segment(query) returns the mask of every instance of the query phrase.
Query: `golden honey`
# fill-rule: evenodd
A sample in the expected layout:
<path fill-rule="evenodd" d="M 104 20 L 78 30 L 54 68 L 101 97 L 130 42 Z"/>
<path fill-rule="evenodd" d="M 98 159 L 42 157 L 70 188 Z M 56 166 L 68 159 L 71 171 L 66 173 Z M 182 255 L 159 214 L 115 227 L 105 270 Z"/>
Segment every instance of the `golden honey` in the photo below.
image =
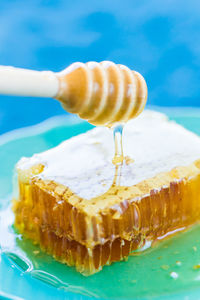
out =
<path fill-rule="evenodd" d="M 118 261 L 129 255 L 134 250 L 140 248 L 148 241 L 152 242 L 163 237 L 168 233 L 172 233 L 178 229 L 184 229 L 188 226 L 197 222 L 200 220 L 200 195 L 199 191 L 200 181 L 200 175 L 199 161 L 190 166 L 175 169 L 168 173 L 159 176 L 152 179 L 152 181 L 158 182 L 157 186 L 152 187 L 150 181 L 142 182 L 135 186 L 135 195 L 129 191 L 127 187 L 112 186 L 110 191 L 104 195 L 105 199 L 110 195 L 122 194 L 121 199 L 114 207 L 108 207 L 91 212 L 88 208 L 98 204 L 101 199 L 93 199 L 87 205 L 87 210 L 84 206 L 84 199 L 78 198 L 75 194 L 74 205 L 68 201 L 73 193 L 67 188 L 52 182 L 46 182 L 33 179 L 30 184 L 19 182 L 20 192 L 19 200 L 14 202 L 14 211 L 16 216 L 15 225 L 20 231 L 40 244 L 43 249 L 50 253 L 59 260 L 77 268 L 77 270 L 86 275 L 92 274 L 100 270 L 105 264 L 109 264 L 114 261 Z M 159 186 L 160 177 L 162 177 L 163 186 Z"/>

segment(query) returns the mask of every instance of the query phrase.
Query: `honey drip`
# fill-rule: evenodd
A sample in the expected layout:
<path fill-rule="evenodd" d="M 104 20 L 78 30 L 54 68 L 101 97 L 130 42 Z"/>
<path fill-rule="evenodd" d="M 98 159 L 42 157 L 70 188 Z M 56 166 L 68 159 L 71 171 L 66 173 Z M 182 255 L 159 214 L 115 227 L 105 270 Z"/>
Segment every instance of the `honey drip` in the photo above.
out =
<path fill-rule="evenodd" d="M 115 153 L 112 162 L 115 166 L 115 171 L 114 178 L 112 186 L 116 186 L 116 187 L 121 185 L 122 170 L 124 170 L 127 166 L 134 162 L 134 159 L 133 159 L 128 156 L 124 156 L 123 145 L 123 132 L 124 126 L 123 124 L 119 124 L 119 125 L 114 126 L 113 130 L 113 134 L 115 149 Z"/>
<path fill-rule="evenodd" d="M 122 139 L 123 129 L 123 125 L 121 124 L 119 125 L 118 125 L 113 128 L 113 132 L 115 148 L 115 153 L 114 157 L 112 161 L 114 165 L 118 165 L 122 164 L 124 159 L 123 150 L 123 143 Z"/>
<path fill-rule="evenodd" d="M 115 173 L 113 183 L 112 185 L 115 186 L 120 186 L 121 173 L 124 161 L 123 148 L 122 133 L 123 135 L 123 125 L 121 124 L 116 126 L 113 129 L 113 133 L 115 149 L 115 154 L 113 159 L 112 162 L 115 166 Z"/>

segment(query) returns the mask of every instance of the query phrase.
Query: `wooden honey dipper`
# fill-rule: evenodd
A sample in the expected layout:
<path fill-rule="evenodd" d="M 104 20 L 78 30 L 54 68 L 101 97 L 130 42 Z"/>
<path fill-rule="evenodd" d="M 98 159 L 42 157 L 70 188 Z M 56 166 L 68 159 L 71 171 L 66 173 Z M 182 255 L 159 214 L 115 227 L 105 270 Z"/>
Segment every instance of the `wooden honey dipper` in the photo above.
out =
<path fill-rule="evenodd" d="M 123 123 L 139 115 L 143 110 L 145 106 L 147 98 L 147 88 L 145 80 L 138 72 L 132 71 L 127 67 L 123 65 L 118 65 L 109 61 L 102 62 L 74 63 L 61 72 L 56 73 L 49 71 L 42 72 L 16 68 L 12 67 L 0 66 L 0 93 L 3 94 L 40 97 L 51 97 L 59 100 L 66 111 L 77 114 L 80 118 L 85 119 L 90 123 L 96 125 L 103 125 L 110 126 L 118 122 Z"/>

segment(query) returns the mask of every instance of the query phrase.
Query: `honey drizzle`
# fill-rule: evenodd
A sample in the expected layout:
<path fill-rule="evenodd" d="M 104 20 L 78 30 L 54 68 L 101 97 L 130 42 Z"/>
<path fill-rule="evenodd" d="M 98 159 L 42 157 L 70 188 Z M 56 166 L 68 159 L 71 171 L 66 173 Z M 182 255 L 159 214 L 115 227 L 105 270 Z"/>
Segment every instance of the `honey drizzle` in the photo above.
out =
<path fill-rule="evenodd" d="M 113 159 L 112 162 L 115 166 L 115 171 L 114 178 L 112 186 L 120 186 L 120 181 L 121 177 L 122 169 L 124 163 L 123 144 L 123 138 L 122 140 L 123 132 L 123 127 L 125 127 L 121 124 L 117 125 L 113 128 L 113 133 L 115 148 L 115 154 Z"/>
<path fill-rule="evenodd" d="M 122 138 L 123 132 L 123 126 L 122 124 L 118 124 L 120 125 L 117 125 L 113 128 L 113 132 L 115 148 L 115 155 L 112 161 L 114 165 L 118 165 L 122 163 L 123 163 L 124 158 L 123 151 L 123 142 Z"/>

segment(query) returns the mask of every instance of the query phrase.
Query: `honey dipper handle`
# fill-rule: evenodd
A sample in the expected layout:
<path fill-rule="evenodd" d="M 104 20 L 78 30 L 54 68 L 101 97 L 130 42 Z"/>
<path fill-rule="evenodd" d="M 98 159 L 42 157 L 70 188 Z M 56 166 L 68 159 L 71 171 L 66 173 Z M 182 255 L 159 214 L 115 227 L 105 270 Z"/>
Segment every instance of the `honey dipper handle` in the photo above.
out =
<path fill-rule="evenodd" d="M 23 96 L 46 97 L 54 97 L 57 95 L 59 87 L 59 82 L 57 78 L 52 71 L 36 71 L 6 66 L 0 66 L 0 94 L 12 95 Z"/>

